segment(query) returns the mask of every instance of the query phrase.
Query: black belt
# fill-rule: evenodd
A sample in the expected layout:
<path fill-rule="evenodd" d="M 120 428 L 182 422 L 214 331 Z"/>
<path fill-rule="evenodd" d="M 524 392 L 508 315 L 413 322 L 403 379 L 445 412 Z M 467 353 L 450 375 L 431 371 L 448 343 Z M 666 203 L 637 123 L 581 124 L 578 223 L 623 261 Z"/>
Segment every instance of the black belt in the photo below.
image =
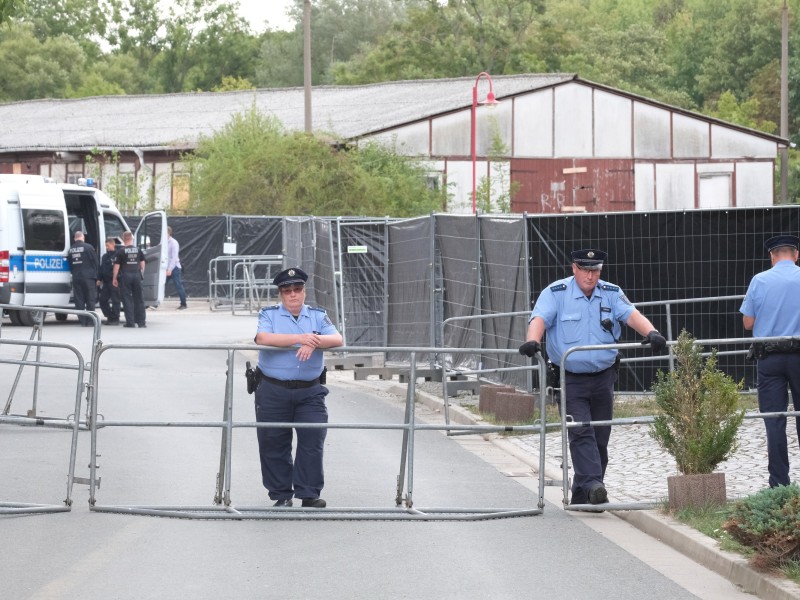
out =
<path fill-rule="evenodd" d="M 586 377 L 597 376 L 603 374 L 611 369 L 615 368 L 615 365 L 612 366 L 597 372 L 579 373 L 564 370 L 567 375 L 578 377 Z"/>
<path fill-rule="evenodd" d="M 308 388 L 313 386 L 319 384 L 319 377 L 312 380 L 281 380 L 262 374 L 262 378 L 270 383 L 290 389 L 299 389 Z"/>

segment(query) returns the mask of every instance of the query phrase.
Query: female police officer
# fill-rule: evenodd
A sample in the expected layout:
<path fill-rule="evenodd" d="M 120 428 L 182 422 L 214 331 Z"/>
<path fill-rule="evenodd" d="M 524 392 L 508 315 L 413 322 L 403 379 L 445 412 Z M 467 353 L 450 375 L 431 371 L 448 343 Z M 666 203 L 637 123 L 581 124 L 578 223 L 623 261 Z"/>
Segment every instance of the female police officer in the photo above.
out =
<path fill-rule="evenodd" d="M 323 353 L 319 349 L 340 346 L 343 339 L 323 310 L 305 305 L 305 284 L 309 276 L 297 267 L 279 272 L 272 281 L 280 292 L 280 303 L 260 310 L 255 344 L 293 350 L 263 350 L 259 352 L 258 368 L 262 378 L 255 392 L 256 422 L 328 423 L 325 399 L 329 390 L 320 383 L 323 366 Z M 297 428 L 297 450 L 294 462 L 292 455 L 292 428 L 258 428 L 257 432 L 263 484 L 276 506 L 292 506 L 292 496 L 302 499 L 302 507 L 324 508 L 327 503 L 319 496 L 324 485 L 323 462 L 323 447 L 327 430 L 323 428 Z"/>
<path fill-rule="evenodd" d="M 547 332 L 547 351 L 551 361 L 559 366 L 565 352 L 571 347 L 589 345 L 612 344 L 618 339 L 621 321 L 644 336 L 655 353 L 663 350 L 667 341 L 628 300 L 618 286 L 603 281 L 598 278 L 608 254 L 600 250 L 589 249 L 571 252 L 573 276 L 553 283 L 540 294 L 530 317 L 526 341 L 519 349 L 520 354 L 532 357 L 540 351 L 543 334 Z M 569 355 L 566 364 L 566 411 L 575 421 L 610 420 L 613 415 L 613 387 L 617 379 L 617 349 L 575 352 Z M 574 470 L 571 504 L 601 504 L 607 502 L 607 494 L 603 481 L 608 459 L 607 447 L 610 436 L 610 426 L 569 428 L 570 453 Z"/>

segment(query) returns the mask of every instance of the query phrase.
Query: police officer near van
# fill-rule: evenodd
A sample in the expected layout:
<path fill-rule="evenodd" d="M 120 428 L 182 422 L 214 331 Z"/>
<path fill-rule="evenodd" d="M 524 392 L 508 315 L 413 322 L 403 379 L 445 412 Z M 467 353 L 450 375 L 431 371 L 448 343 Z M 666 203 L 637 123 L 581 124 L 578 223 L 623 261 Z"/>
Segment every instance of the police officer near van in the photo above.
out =
<path fill-rule="evenodd" d="M 754 276 L 750 283 L 741 307 L 744 329 L 753 331 L 754 337 L 791 337 L 800 338 L 800 311 L 797 306 L 800 295 L 800 269 L 797 265 L 800 242 L 800 238 L 794 235 L 777 235 L 765 241 L 765 247 L 770 256 L 771 268 Z M 794 410 L 800 410 L 800 339 L 770 343 L 754 343 L 754 354 L 757 359 L 758 395 L 759 411 L 764 413 L 788 411 L 788 389 L 790 389 Z M 764 419 L 767 443 L 769 486 L 773 487 L 790 484 L 788 447 L 786 430 L 787 420 L 785 416 Z M 798 438 L 800 444 L 800 418 L 796 418 Z"/>
<path fill-rule="evenodd" d="M 120 324 L 120 288 L 113 285 L 114 269 L 114 265 L 116 258 L 116 239 L 113 237 L 108 237 L 105 242 L 105 247 L 106 251 L 101 260 L 97 283 L 100 288 L 98 303 L 101 310 L 106 319 L 103 323 L 107 325 L 115 326 Z"/>
<path fill-rule="evenodd" d="M 547 334 L 546 347 L 550 361 L 559 366 L 566 351 L 575 346 L 613 344 L 620 338 L 622 322 L 647 338 L 641 344 L 649 344 L 654 352 L 661 352 L 666 346 L 666 340 L 655 328 L 630 302 L 620 288 L 599 278 L 608 253 L 595 249 L 585 249 L 571 252 L 573 276 L 551 283 L 539 296 L 531 314 L 525 343 L 518 348 L 521 354 L 532 357 L 542 350 L 542 337 Z M 565 367 L 566 393 L 566 411 L 576 423 L 613 419 L 613 389 L 618 377 L 618 350 L 575 351 L 568 356 Z M 608 494 L 603 482 L 608 460 L 608 444 L 611 430 L 610 426 L 572 428 L 568 430 L 570 453 L 574 472 L 570 504 L 602 504 L 608 502 Z"/>
<path fill-rule="evenodd" d="M 76 231 L 74 235 L 74 241 L 68 251 L 68 260 L 72 276 L 72 284 L 75 308 L 78 310 L 91 312 L 95 310 L 96 292 L 96 282 L 98 274 L 98 258 L 94 247 L 84 241 L 84 232 Z M 86 316 L 77 316 L 81 326 L 87 327 L 93 325 L 91 318 Z"/>
<path fill-rule="evenodd" d="M 144 301 L 142 283 L 145 267 L 145 257 L 141 249 L 133 245 L 133 234 L 127 230 L 122 236 L 124 246 L 117 251 L 113 272 L 112 286 L 121 288 L 121 295 L 126 322 L 125 327 L 132 328 L 138 325 L 141 329 L 146 327 L 146 313 Z"/>
<path fill-rule="evenodd" d="M 272 281 L 279 291 L 280 303 L 260 310 L 255 344 L 287 349 L 261 349 L 256 371 L 255 408 L 257 422 L 328 423 L 328 417 L 325 399 L 329 391 L 324 385 L 323 353 L 320 349 L 341 346 L 342 338 L 323 309 L 305 305 L 305 285 L 309 275 L 297 267 L 280 271 Z M 292 456 L 292 428 L 257 428 L 257 434 L 263 483 L 276 507 L 291 507 L 293 497 L 300 499 L 303 507 L 323 508 L 327 503 L 319 496 L 324 485 L 323 449 L 327 428 L 295 428 L 297 439 L 296 456 Z"/>

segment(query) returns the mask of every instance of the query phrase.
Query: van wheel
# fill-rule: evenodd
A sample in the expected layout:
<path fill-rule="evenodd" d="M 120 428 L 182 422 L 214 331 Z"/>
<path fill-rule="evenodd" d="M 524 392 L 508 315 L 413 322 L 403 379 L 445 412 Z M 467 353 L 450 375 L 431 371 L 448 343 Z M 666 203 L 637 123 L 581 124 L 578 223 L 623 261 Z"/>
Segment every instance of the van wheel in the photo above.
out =
<path fill-rule="evenodd" d="M 25 311 L 19 310 L 17 311 L 12 311 L 12 313 L 16 313 L 17 317 L 17 323 L 15 324 L 25 327 L 32 327 L 34 323 L 34 311 Z M 11 322 L 14 322 L 13 317 Z"/>
<path fill-rule="evenodd" d="M 55 319 L 60 322 L 63 322 L 67 320 L 68 316 L 68 314 L 64 313 L 54 313 L 55 315 Z"/>
<path fill-rule="evenodd" d="M 19 317 L 20 311 L 16 310 L 9 310 L 8 315 L 10 319 L 12 325 L 17 326 L 21 326 L 21 321 L 20 323 Z"/>

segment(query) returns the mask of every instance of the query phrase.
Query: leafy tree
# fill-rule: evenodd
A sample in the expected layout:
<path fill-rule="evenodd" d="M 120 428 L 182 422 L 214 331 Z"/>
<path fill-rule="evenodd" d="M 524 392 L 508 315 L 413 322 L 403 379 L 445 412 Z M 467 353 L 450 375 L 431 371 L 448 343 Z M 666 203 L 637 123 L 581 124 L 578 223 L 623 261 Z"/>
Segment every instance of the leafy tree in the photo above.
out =
<path fill-rule="evenodd" d="M 70 37 L 63 35 L 41 41 L 34 37 L 31 24 L 17 24 L 10 28 L 0 30 L 0 100 L 5 101 L 65 97 L 70 87 L 81 81 L 86 63 L 86 56 L 81 46 Z"/>
<path fill-rule="evenodd" d="M 7 23 L 12 18 L 18 15 L 21 11 L 25 3 L 25 0 L 0 0 L 0 24 Z"/>
<path fill-rule="evenodd" d="M 25 2 L 19 16 L 20 20 L 33 24 L 36 37 L 42 42 L 63 35 L 71 38 L 81 46 L 86 54 L 94 58 L 101 54 L 100 43 L 106 35 L 108 22 L 107 16 L 111 11 L 110 3 L 106 0 L 49 0 L 45 2 Z"/>
<path fill-rule="evenodd" d="M 275 118 L 262 115 L 254 108 L 237 115 L 220 131 L 201 141 L 195 154 L 184 157 L 191 169 L 190 201 L 193 214 L 221 214 L 226 213 L 282 215 L 384 215 L 403 216 L 421 214 L 442 208 L 442 194 L 426 189 L 425 170 L 406 159 L 372 144 L 362 149 L 336 150 L 329 141 L 298 132 L 286 133 Z"/>

